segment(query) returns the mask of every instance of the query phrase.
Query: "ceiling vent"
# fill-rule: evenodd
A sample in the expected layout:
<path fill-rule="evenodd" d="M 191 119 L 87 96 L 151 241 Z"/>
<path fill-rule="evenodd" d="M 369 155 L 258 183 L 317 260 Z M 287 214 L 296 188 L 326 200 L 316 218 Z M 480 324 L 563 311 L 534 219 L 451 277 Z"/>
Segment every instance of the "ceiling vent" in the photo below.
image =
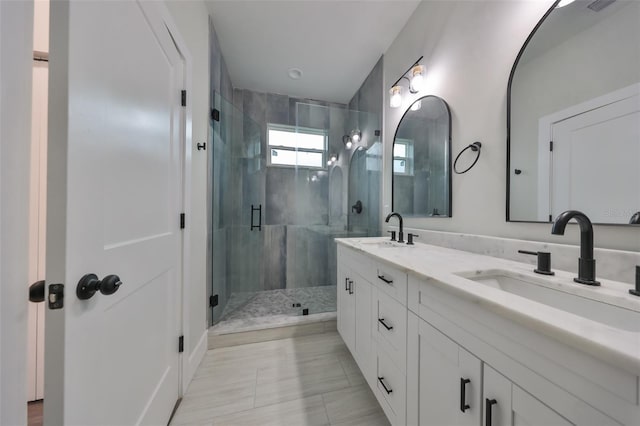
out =
<path fill-rule="evenodd" d="M 596 12 L 598 12 L 602 10 L 610 5 L 616 1 L 617 0 L 597 0 L 588 5 L 588 8 Z"/>

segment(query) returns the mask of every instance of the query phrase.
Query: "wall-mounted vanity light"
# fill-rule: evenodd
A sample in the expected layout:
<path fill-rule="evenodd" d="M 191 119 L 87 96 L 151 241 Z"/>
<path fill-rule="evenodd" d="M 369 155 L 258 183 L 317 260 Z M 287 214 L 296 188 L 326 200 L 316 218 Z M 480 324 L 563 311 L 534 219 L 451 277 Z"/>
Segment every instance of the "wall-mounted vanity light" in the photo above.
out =
<path fill-rule="evenodd" d="M 352 130 L 350 134 L 352 141 L 357 144 L 359 142 L 360 142 L 362 136 L 362 132 L 360 130 L 356 129 L 354 130 Z"/>
<path fill-rule="evenodd" d="M 331 166 L 336 163 L 338 158 L 337 154 L 331 154 L 331 155 L 328 161 L 327 160 L 327 165 L 330 166 Z"/>
<path fill-rule="evenodd" d="M 402 104 L 402 87 L 396 85 L 391 88 L 389 94 L 390 92 L 390 107 L 393 108 L 397 108 L 401 106 Z"/>
<path fill-rule="evenodd" d="M 344 135 L 342 139 L 344 146 L 345 144 L 345 149 L 349 150 L 352 148 L 353 144 L 352 138 L 348 135 Z"/>
<path fill-rule="evenodd" d="M 403 87 L 398 84 L 404 79 L 409 82 L 409 92 L 413 94 L 417 93 L 424 88 L 424 79 L 425 67 L 418 63 L 424 58 L 422 56 L 412 64 L 392 86 L 389 92 L 390 96 L 390 108 L 399 108 L 402 104 L 402 95 Z M 421 108 L 418 105 L 416 109 Z M 406 77 L 408 73 L 410 77 Z"/>
<path fill-rule="evenodd" d="M 423 89 L 424 81 L 424 65 L 415 65 L 410 72 L 411 77 L 410 78 L 410 93 L 417 93 Z"/>

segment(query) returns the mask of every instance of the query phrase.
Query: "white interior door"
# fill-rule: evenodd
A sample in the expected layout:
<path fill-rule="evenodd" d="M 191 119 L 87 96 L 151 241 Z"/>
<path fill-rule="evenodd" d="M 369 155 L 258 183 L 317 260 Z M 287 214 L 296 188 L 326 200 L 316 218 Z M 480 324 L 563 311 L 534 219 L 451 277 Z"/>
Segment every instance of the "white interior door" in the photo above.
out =
<path fill-rule="evenodd" d="M 33 68 L 31 165 L 30 174 L 29 245 L 29 285 L 45 278 L 45 255 L 46 209 L 47 115 L 48 62 L 34 60 Z M 27 354 L 28 372 L 28 401 L 43 399 L 44 385 L 44 303 L 30 303 L 28 321 L 28 350 Z"/>
<path fill-rule="evenodd" d="M 553 125 L 552 130 L 553 149 L 552 156 L 551 203 L 551 213 L 554 218 L 563 211 L 570 209 L 580 210 L 587 214 L 594 223 L 628 223 L 631 215 L 640 209 L 640 191 L 637 186 L 640 181 L 640 121 L 640 95 L 636 95 L 574 116 Z"/>
<path fill-rule="evenodd" d="M 182 208 L 182 165 L 184 114 L 179 101 L 184 82 L 183 61 L 165 25 L 166 10 L 160 1 L 54 1 L 51 6 L 49 141 L 47 224 L 47 285 L 65 283 L 64 309 L 47 311 L 44 424 L 91 425 L 166 424 L 179 394 L 178 340 L 180 329 L 182 238 L 178 219 Z M 89 300 L 80 300 L 76 293 L 77 282 L 87 273 L 94 273 L 101 279 L 110 274 L 118 275 L 123 284 L 113 295 L 97 293 Z"/>

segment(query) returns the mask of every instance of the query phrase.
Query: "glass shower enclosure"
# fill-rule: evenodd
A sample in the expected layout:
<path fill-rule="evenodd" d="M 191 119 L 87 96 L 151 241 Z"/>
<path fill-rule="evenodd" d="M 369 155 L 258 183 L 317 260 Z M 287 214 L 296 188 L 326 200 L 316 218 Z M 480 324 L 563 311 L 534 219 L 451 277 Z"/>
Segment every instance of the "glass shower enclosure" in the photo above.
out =
<path fill-rule="evenodd" d="M 216 119 L 210 121 L 208 216 L 208 270 L 210 311 L 209 316 L 210 324 L 220 334 L 295 324 L 313 318 L 324 318 L 336 311 L 336 252 L 334 238 L 350 235 L 349 226 L 350 214 L 345 205 L 351 201 L 346 194 L 351 191 L 346 182 L 351 154 L 359 150 L 344 150 L 343 137 L 350 122 L 361 120 L 346 108 L 297 102 L 286 120 L 258 121 L 215 92 L 212 101 Z M 366 169 L 367 150 L 363 148 L 357 162 L 359 169 Z M 365 205 L 367 216 L 379 210 L 379 206 Z"/>

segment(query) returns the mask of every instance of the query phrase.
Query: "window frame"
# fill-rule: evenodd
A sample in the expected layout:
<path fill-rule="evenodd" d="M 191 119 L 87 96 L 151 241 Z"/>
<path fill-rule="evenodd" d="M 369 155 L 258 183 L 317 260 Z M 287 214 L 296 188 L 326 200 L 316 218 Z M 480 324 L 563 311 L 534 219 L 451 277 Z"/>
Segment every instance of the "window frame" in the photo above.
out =
<path fill-rule="evenodd" d="M 414 141 L 411 139 L 396 138 L 393 145 L 392 151 L 393 161 L 394 165 L 396 160 L 405 160 L 405 172 L 397 172 L 394 167 L 393 174 L 401 176 L 414 176 L 414 172 L 413 165 L 414 156 L 413 149 Z M 395 156 L 395 145 L 405 145 L 405 156 Z"/>
<path fill-rule="evenodd" d="M 311 128 L 272 123 L 267 123 L 266 136 L 268 153 L 267 154 L 267 167 L 294 168 L 314 170 L 327 170 L 328 146 L 328 129 L 323 129 Z M 270 130 L 283 131 L 293 133 L 300 133 L 323 136 L 323 150 L 318 149 L 294 147 L 279 145 L 270 145 Z M 274 149 L 295 152 L 297 154 L 298 152 L 319 153 L 322 155 L 321 166 L 317 167 L 308 165 L 300 165 L 296 163 L 295 165 L 272 163 L 272 150 Z"/>

